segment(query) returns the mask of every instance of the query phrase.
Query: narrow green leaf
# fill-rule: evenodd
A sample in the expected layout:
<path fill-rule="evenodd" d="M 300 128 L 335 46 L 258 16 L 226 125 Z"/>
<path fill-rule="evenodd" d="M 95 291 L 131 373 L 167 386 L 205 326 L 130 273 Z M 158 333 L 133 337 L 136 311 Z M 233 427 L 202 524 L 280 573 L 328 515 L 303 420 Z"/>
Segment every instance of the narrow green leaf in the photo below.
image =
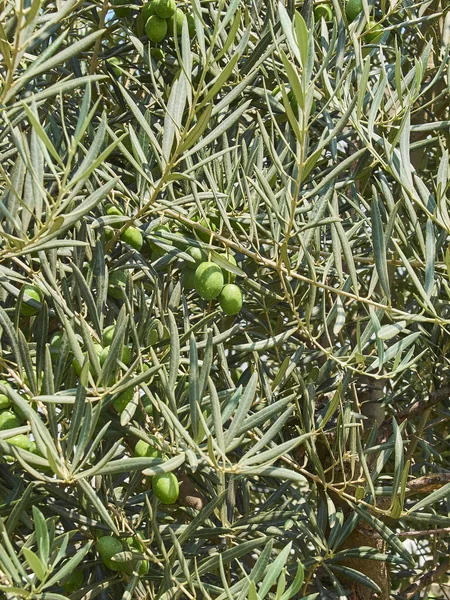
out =
<path fill-rule="evenodd" d="M 295 410 L 295 406 L 291 406 L 281 414 L 271 426 L 264 434 L 258 442 L 254 443 L 242 458 L 241 461 L 245 462 L 248 458 L 261 451 L 265 447 L 282 431 L 284 426 L 288 420 L 291 416 L 293 411 Z"/>
<path fill-rule="evenodd" d="M 368 588 L 373 590 L 377 593 L 381 593 L 382 591 L 378 585 L 369 577 L 363 573 L 352 568 L 346 566 L 340 565 L 334 565 L 331 567 L 332 571 L 345 575 L 345 577 L 354 581 Z"/>
<path fill-rule="evenodd" d="M 170 160 L 174 140 L 178 140 L 180 134 L 182 118 L 187 98 L 187 84 L 186 77 L 183 72 L 173 83 L 165 113 L 164 126 L 164 132 L 161 146 L 163 157 L 167 164 Z"/>
<path fill-rule="evenodd" d="M 43 565 L 47 565 L 49 557 L 50 545 L 49 536 L 47 526 L 44 515 L 42 513 L 36 506 L 32 506 L 32 510 L 35 529 L 36 540 L 38 549 L 38 555 Z"/>
<path fill-rule="evenodd" d="M 340 382 L 330 401 L 323 418 L 318 417 L 317 422 L 317 428 L 325 428 L 326 424 L 335 413 L 339 404 L 341 399 L 342 387 L 342 382 Z"/>
<path fill-rule="evenodd" d="M 238 430 L 248 413 L 253 402 L 256 391 L 256 388 L 258 380 L 258 375 L 255 371 L 252 375 L 250 380 L 241 396 L 237 410 L 229 427 L 225 434 L 224 440 L 226 449 L 234 440 Z"/>
<path fill-rule="evenodd" d="M 416 511 L 425 507 L 436 503 L 440 501 L 445 498 L 447 498 L 450 492 L 450 483 L 447 484 L 429 494 L 421 500 L 415 504 L 412 508 L 408 510 L 408 515 Z"/>
<path fill-rule="evenodd" d="M 222 121 L 221 121 L 217 127 L 202 139 L 192 148 L 183 155 L 183 160 L 191 156 L 200 150 L 208 146 L 216 139 L 231 128 L 234 123 L 239 120 L 251 104 L 250 100 L 244 103 L 231 114 Z"/>
<path fill-rule="evenodd" d="M 201 562 L 198 568 L 199 575 L 212 572 L 212 570 L 218 567 L 219 560 L 222 560 L 224 565 L 226 565 L 250 553 L 255 549 L 263 544 L 267 543 L 268 539 L 265 535 L 255 539 L 240 543 L 234 547 L 228 549 L 223 552 Z"/>
<path fill-rule="evenodd" d="M 201 109 L 209 103 L 219 93 L 223 86 L 228 80 L 231 74 L 235 68 L 235 66 L 240 57 L 240 53 L 236 53 L 227 63 L 225 67 L 221 71 L 219 75 L 211 82 L 210 86 L 211 86 L 205 97 L 203 99 L 198 108 Z"/>
<path fill-rule="evenodd" d="M 93 542 L 89 541 L 79 549 L 77 553 L 68 560 L 61 569 L 54 574 L 45 584 L 42 589 L 45 589 L 50 587 L 61 581 L 70 574 L 73 573 L 80 564 L 91 549 Z"/>
<path fill-rule="evenodd" d="M 425 292 L 430 299 L 433 290 L 435 277 L 436 244 L 434 225 L 431 219 L 428 218 L 426 228 L 426 252 L 425 259 L 426 257 L 425 270 Z"/>
<path fill-rule="evenodd" d="M 171 310 L 168 310 L 170 342 L 170 361 L 168 377 L 168 384 L 171 390 L 175 389 L 179 366 L 180 360 L 180 343 L 177 324 L 174 316 Z"/>
<path fill-rule="evenodd" d="M 373 243 L 375 263 L 377 273 L 384 292 L 389 299 L 390 297 L 390 291 L 389 278 L 387 266 L 386 251 L 384 234 L 380 211 L 378 205 L 378 199 L 374 197 L 371 204 L 373 239 Z"/>
<path fill-rule="evenodd" d="M 47 134 L 41 124 L 38 118 L 36 103 L 34 101 L 31 110 L 26 103 L 22 103 L 22 107 L 27 115 L 30 122 L 33 127 L 33 131 L 37 134 L 39 138 L 52 157 L 54 158 L 57 163 L 62 164 L 62 161 L 56 149 L 50 140 Z"/>
<path fill-rule="evenodd" d="M 22 552 L 28 564 L 39 580 L 42 581 L 45 579 L 46 571 L 45 566 L 41 560 L 33 551 L 26 547 L 22 547 Z"/>
<path fill-rule="evenodd" d="M 8 103 L 13 97 L 17 95 L 19 90 L 31 79 L 42 73 L 50 71 L 57 65 L 63 63 L 92 45 L 96 40 L 104 34 L 105 29 L 100 29 L 80 38 L 77 42 L 69 44 L 66 49 L 63 50 L 47 60 L 36 65 L 32 62 L 22 75 L 18 78 L 10 88 L 5 96 L 5 103 Z"/>
<path fill-rule="evenodd" d="M 301 61 L 301 65 L 305 70 L 308 62 L 308 56 L 309 46 L 308 42 L 310 35 L 304 19 L 297 9 L 294 14 L 294 23 L 295 40 L 299 49 L 300 57 Z"/>
<path fill-rule="evenodd" d="M 394 449 L 394 456 L 395 460 L 394 465 L 394 472 L 392 484 L 392 501 L 393 501 L 398 492 L 401 481 L 403 475 L 404 463 L 404 445 L 400 429 L 394 417 L 392 421 L 393 427 Z"/>
<path fill-rule="evenodd" d="M 103 521 L 116 535 L 121 535 L 110 515 L 107 508 L 105 506 L 92 488 L 89 482 L 82 478 L 77 480 L 77 485 L 82 493 L 84 493 L 87 499 L 92 506 L 97 512 Z"/>
<path fill-rule="evenodd" d="M 297 571 L 294 580 L 288 589 L 284 593 L 279 600 L 288 600 L 296 596 L 296 595 L 300 590 L 303 584 L 304 580 L 304 574 L 305 572 L 303 564 L 299 561 L 297 561 Z"/>
<path fill-rule="evenodd" d="M 197 532 L 201 525 L 207 522 L 209 518 L 220 506 L 224 502 L 225 492 L 222 493 L 213 498 L 209 503 L 204 506 L 201 510 L 189 523 L 185 530 L 180 533 L 179 540 L 180 544 L 184 543 L 192 537 L 193 537 L 195 532 Z"/>
<path fill-rule="evenodd" d="M 312 433 L 307 433 L 282 443 L 281 443 L 270 449 L 251 457 L 244 457 L 240 460 L 239 465 L 244 468 L 256 465 L 266 465 L 269 463 L 273 462 L 282 456 L 287 454 L 314 434 Z"/>
<path fill-rule="evenodd" d="M 370 72 L 370 56 L 367 56 L 364 60 L 364 64 L 361 76 L 359 82 L 358 86 L 357 103 L 357 117 L 358 123 L 361 119 L 363 106 L 365 97 L 366 97 L 369 78 Z"/>
<path fill-rule="evenodd" d="M 408 348 L 421 334 L 420 332 L 416 332 L 409 335 L 394 344 L 385 351 L 384 361 L 385 363 L 390 360 L 394 358 Z M 379 368 L 379 359 L 376 359 L 368 368 L 369 372 L 375 370 Z"/>
<path fill-rule="evenodd" d="M 403 320 L 393 324 L 389 324 L 381 327 L 376 334 L 379 340 L 388 340 L 394 337 L 400 333 L 406 328 L 407 322 Z"/>
<path fill-rule="evenodd" d="M 191 420 L 192 434 L 194 439 L 197 440 L 199 432 L 198 423 L 198 403 L 201 399 L 199 395 L 199 372 L 197 348 L 195 336 L 191 334 L 190 339 L 189 362 L 190 362 L 189 377 L 189 401 Z"/>
<path fill-rule="evenodd" d="M 250 585 L 248 591 L 248 600 L 261 600 L 261 596 L 257 593 L 255 584 L 252 580 L 250 583 Z"/>
<path fill-rule="evenodd" d="M 283 569 L 286 565 L 292 546 L 292 542 L 289 542 L 281 551 L 273 563 L 269 567 L 265 576 L 259 588 L 259 594 L 263 599 L 268 593 Z"/>
<path fill-rule="evenodd" d="M 288 13 L 283 3 L 280 1 L 278 4 L 278 9 L 281 25 L 290 49 L 300 65 L 302 64 L 302 59 L 297 41 L 295 38 L 294 33 L 293 25 Z"/>
<path fill-rule="evenodd" d="M 211 115 L 212 109 L 212 104 L 208 104 L 198 118 L 197 122 L 195 124 L 189 131 L 181 144 L 179 149 L 180 153 L 183 153 L 191 148 L 195 143 L 196 145 L 198 141 L 204 133 L 210 122 Z"/>
<path fill-rule="evenodd" d="M 285 408 L 287 404 L 293 400 L 292 396 L 289 396 L 271 404 L 255 412 L 254 414 L 247 416 L 240 414 L 241 422 L 237 423 L 236 435 L 239 436 L 279 414 Z M 247 392 L 248 385 L 245 391 Z"/>
<path fill-rule="evenodd" d="M 387 542 L 388 546 L 409 564 L 414 566 L 414 560 L 412 556 L 392 530 L 387 527 L 384 523 L 365 509 L 359 507 L 356 504 L 353 508 L 358 515 L 365 521 Z"/>
<path fill-rule="evenodd" d="M 289 329 L 275 336 L 270 337 L 265 340 L 262 340 L 258 342 L 252 342 L 243 344 L 239 344 L 234 346 L 234 350 L 239 351 L 265 351 L 282 344 L 288 340 L 294 333 L 298 331 L 298 326 Z"/>

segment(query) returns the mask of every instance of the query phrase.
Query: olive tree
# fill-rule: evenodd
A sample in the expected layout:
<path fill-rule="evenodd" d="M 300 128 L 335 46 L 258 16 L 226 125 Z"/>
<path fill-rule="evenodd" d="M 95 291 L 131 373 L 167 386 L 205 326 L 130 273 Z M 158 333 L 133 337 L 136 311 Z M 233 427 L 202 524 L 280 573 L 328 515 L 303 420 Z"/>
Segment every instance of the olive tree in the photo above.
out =
<path fill-rule="evenodd" d="M 449 182 L 449 8 L 444 1 L 375 0 L 289 3 L 190 0 L 177 6 L 158 0 L 151 4 L 99 1 L 3 0 L 0 4 L 0 291 L 1 369 L 0 400 L 0 589 L 8 599 L 51 600 L 92 598 L 288 600 L 444 597 L 449 573 L 449 330 L 450 323 Z"/>

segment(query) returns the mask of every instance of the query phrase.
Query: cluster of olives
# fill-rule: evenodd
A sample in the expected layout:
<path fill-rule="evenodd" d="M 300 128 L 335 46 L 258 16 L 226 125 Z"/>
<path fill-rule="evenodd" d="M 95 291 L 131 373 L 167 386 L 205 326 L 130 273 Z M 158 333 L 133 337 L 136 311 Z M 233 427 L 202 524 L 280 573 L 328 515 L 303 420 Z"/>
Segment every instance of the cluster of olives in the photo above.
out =
<path fill-rule="evenodd" d="M 122 539 L 112 536 L 105 536 L 98 539 L 96 545 L 97 550 L 104 564 L 112 570 L 124 572 L 130 575 L 136 566 L 136 560 L 126 561 L 113 560 L 114 555 L 127 551 L 143 553 L 144 549 L 139 534 L 135 537 L 130 537 Z M 173 504 L 177 501 L 179 494 L 179 483 L 176 476 L 173 472 L 167 472 L 156 475 L 152 477 L 152 490 L 156 498 L 163 504 Z M 143 440 L 139 440 L 135 446 L 135 457 L 146 457 L 163 459 L 164 457 L 161 451 Z M 139 575 L 143 575 L 147 574 L 149 567 L 148 561 L 142 560 L 138 571 Z"/>
<path fill-rule="evenodd" d="M 13 409 L 12 411 L 10 398 L 5 394 L 0 394 L 0 431 L 11 430 L 18 428 L 21 424 L 21 420 L 20 415 L 16 414 Z M 15 434 L 5 439 L 11 445 L 35 453 L 37 453 L 36 443 L 30 439 L 26 434 Z M 4 385 L 8 385 L 6 381 L 0 381 Z"/>
<path fill-rule="evenodd" d="M 152 488 L 153 492 L 160 502 L 164 504 L 174 504 L 178 498 L 179 494 L 179 484 L 175 474 L 172 472 L 167 472 L 156 475 L 152 477 Z M 149 444 L 143 440 L 139 440 L 135 446 L 135 456 L 141 458 L 145 457 L 162 459 L 165 457 L 160 450 L 154 446 Z"/>
<path fill-rule="evenodd" d="M 36 286 L 32 284 L 23 284 L 21 297 L 20 314 L 24 317 L 31 317 L 35 315 L 39 312 L 41 304 L 44 298 L 43 292 Z M 11 430 L 21 426 L 21 422 L 24 420 L 24 416 L 12 411 L 10 398 L 5 394 L 0 394 L 0 431 Z M 5 439 L 9 444 L 36 454 L 38 454 L 37 444 L 25 434 L 15 434 Z M 2 385 L 8 385 L 7 381 L 1 380 Z"/>
<path fill-rule="evenodd" d="M 121 571 L 131 575 L 135 567 L 137 561 L 116 561 L 112 558 L 117 554 L 127 551 L 143 553 L 144 548 L 138 536 L 121 539 L 111 536 L 105 536 L 99 538 L 96 544 L 97 550 L 103 562 L 110 570 Z M 142 559 L 138 572 L 142 576 L 148 572 L 149 566 L 148 561 Z"/>
<path fill-rule="evenodd" d="M 189 13 L 186 15 L 181 8 L 177 7 L 175 0 L 152 0 L 143 6 L 141 15 L 145 26 L 145 31 L 150 41 L 155 43 L 159 43 L 169 34 L 181 35 L 184 20 L 187 18 L 190 36 L 192 36 L 195 30 L 193 16 Z"/>
<path fill-rule="evenodd" d="M 206 259 L 205 253 L 200 247 L 192 246 L 186 250 L 194 261 L 186 264 L 183 272 L 182 281 L 185 291 L 196 290 L 200 297 L 209 301 L 218 298 L 220 306 L 226 314 L 231 316 L 239 313 L 243 305 L 243 295 L 241 289 L 234 282 L 236 275 L 213 262 Z M 152 249 L 154 258 L 162 255 L 161 250 L 154 242 L 150 241 L 149 244 Z M 171 232 L 169 228 L 165 223 L 152 228 L 152 233 L 163 231 Z M 232 254 L 221 256 L 228 262 L 236 266 L 236 260 Z M 198 237 L 206 243 L 210 240 L 201 233 Z M 213 231 L 218 229 L 212 221 L 210 225 Z M 202 219 L 201 224 L 205 226 L 207 225 Z M 168 245 L 172 243 L 165 240 Z"/>
<path fill-rule="evenodd" d="M 120 240 L 129 245 L 136 250 L 140 251 L 143 245 L 143 237 L 140 229 L 134 226 L 130 226 L 121 233 Z M 124 217 L 124 213 L 116 206 L 112 204 L 108 204 L 106 208 L 106 215 L 111 216 Z M 116 223 L 110 228 L 105 228 L 105 236 L 108 241 L 114 236 L 114 228 L 118 228 L 121 223 Z"/>
<path fill-rule="evenodd" d="M 99 362 L 102 368 L 109 354 L 115 330 L 115 325 L 110 325 L 104 329 L 102 337 L 102 345 L 95 341 L 93 343 Z M 125 391 L 115 400 L 114 405 L 118 412 L 122 412 L 123 408 L 133 397 L 133 389 L 131 388 Z M 50 340 L 50 350 L 53 355 L 57 354 L 63 342 L 63 335 L 62 331 L 57 331 L 52 336 Z M 132 355 L 132 351 L 130 345 L 123 345 L 120 360 L 123 364 L 127 366 L 131 363 Z M 73 358 L 72 363 L 72 367 L 75 373 L 79 376 L 81 372 L 81 365 L 77 358 Z M 115 378 L 108 383 L 114 384 Z M 93 373 L 92 365 L 91 367 L 91 373 Z"/>
<path fill-rule="evenodd" d="M 377 44 L 382 38 L 384 30 L 381 24 L 373 21 L 369 21 L 366 26 L 366 32 L 364 36 L 364 41 L 369 44 Z M 319 21 L 322 17 L 325 21 L 330 22 L 333 18 L 333 10 L 330 1 L 324 0 L 315 5 L 314 12 L 315 21 Z M 345 7 L 345 11 L 348 21 L 352 22 L 360 15 L 363 10 L 362 0 L 347 0 Z"/>
<path fill-rule="evenodd" d="M 152 0 L 142 5 L 140 17 L 144 25 L 145 31 L 150 41 L 157 43 L 161 42 L 167 35 L 181 35 L 184 20 L 187 19 L 190 37 L 193 37 L 195 30 L 194 16 L 190 13 L 185 14 L 181 8 L 176 6 L 176 0 Z M 116 16 L 120 18 L 130 16 L 130 7 L 122 0 L 112 0 Z"/>
<path fill-rule="evenodd" d="M 215 263 L 208 260 L 204 260 L 204 253 L 199 247 L 191 247 L 187 251 L 190 256 L 194 259 L 196 265 L 191 267 L 191 262 L 186 266 L 183 275 L 183 285 L 186 290 L 195 289 L 199 296 L 206 300 L 210 301 L 217 298 L 224 313 L 231 316 L 239 313 L 243 304 L 243 295 L 240 287 L 233 283 L 235 279 L 235 274 L 223 269 Z M 235 266 L 236 262 L 233 256 L 230 254 L 222 257 Z"/>

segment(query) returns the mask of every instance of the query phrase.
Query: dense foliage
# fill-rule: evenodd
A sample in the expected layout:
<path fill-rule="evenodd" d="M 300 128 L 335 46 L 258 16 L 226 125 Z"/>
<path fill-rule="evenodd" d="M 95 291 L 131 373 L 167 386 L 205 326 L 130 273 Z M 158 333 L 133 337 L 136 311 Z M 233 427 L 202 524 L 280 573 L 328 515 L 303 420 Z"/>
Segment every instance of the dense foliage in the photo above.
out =
<path fill-rule="evenodd" d="M 171 17 L 167 1 L 157 14 L 139 2 L 6 0 L 0 1 L 0 346 L 0 591 L 8 599 L 224 599 L 444 598 L 450 565 L 450 451 L 449 360 L 450 293 L 449 140 L 450 8 L 446 1 L 377 0 L 289 3 L 190 0 Z"/>

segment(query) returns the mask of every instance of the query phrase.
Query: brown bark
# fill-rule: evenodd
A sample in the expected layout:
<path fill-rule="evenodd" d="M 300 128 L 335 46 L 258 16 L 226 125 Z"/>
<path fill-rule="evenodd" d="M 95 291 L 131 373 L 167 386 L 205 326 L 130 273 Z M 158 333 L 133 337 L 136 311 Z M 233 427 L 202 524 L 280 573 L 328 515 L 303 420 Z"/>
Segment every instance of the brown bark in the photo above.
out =
<path fill-rule="evenodd" d="M 371 589 L 350 579 L 341 576 L 341 580 L 350 588 L 351 592 L 348 596 L 349 600 L 388 600 L 390 593 L 390 574 L 385 562 L 367 559 L 362 559 L 352 558 L 342 562 L 343 565 L 356 570 L 364 574 L 374 581 L 382 590 L 381 594 L 377 594 Z M 364 546 L 369 546 L 375 548 L 380 552 L 386 552 L 386 543 L 380 536 L 364 523 L 360 523 L 345 541 L 340 548 L 340 550 Z"/>

